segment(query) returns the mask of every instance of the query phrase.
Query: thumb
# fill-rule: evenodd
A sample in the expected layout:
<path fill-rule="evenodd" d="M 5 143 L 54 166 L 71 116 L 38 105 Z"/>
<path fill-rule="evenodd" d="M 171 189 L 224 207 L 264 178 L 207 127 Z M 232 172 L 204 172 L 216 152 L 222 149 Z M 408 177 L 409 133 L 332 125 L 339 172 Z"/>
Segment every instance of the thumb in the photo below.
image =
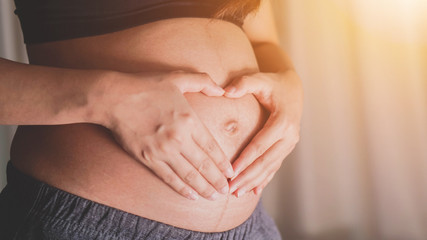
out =
<path fill-rule="evenodd" d="M 260 95 L 264 95 L 269 92 L 268 88 L 267 80 L 263 79 L 263 75 L 259 74 L 254 74 L 250 75 L 245 75 L 238 77 L 234 79 L 224 88 L 225 92 L 224 96 L 231 98 L 239 98 L 247 94 L 253 94 L 256 96 Z"/>
<path fill-rule="evenodd" d="M 235 98 L 239 98 L 250 92 L 252 84 L 251 78 L 252 77 L 244 75 L 246 76 L 241 76 L 234 79 L 224 88 L 226 97 Z"/>
<path fill-rule="evenodd" d="M 224 90 L 215 83 L 207 73 L 177 73 L 178 76 L 172 82 L 179 88 L 182 93 L 189 92 L 201 92 L 209 96 L 221 96 L 224 94 Z"/>

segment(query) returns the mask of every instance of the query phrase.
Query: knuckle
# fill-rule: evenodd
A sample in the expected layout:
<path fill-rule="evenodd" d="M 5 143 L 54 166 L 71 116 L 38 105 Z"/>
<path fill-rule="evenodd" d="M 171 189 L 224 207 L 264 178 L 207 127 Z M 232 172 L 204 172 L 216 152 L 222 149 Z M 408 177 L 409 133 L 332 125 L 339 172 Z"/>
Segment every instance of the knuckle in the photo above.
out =
<path fill-rule="evenodd" d="M 227 186 L 227 181 L 223 178 L 220 178 L 216 179 L 213 183 L 213 187 L 214 185 L 216 189 L 222 189 L 222 188 Z"/>
<path fill-rule="evenodd" d="M 206 158 L 207 159 L 202 160 L 198 166 L 197 165 L 197 170 L 202 173 L 202 172 L 206 172 L 210 169 L 211 165 L 211 164 L 210 160 Z"/>
<path fill-rule="evenodd" d="M 202 190 L 201 191 L 200 193 L 203 197 L 208 198 L 213 195 L 216 191 L 212 189 L 209 187 L 210 188 L 206 188 Z"/>
<path fill-rule="evenodd" d="M 273 174 L 278 171 L 281 167 L 283 162 L 283 160 L 281 161 L 277 161 L 274 165 L 273 169 L 271 173 Z"/>
<path fill-rule="evenodd" d="M 271 170 L 269 175 L 273 175 L 280 170 L 281 167 L 283 163 L 283 159 L 282 161 L 279 161 L 273 165 L 272 170 Z"/>
<path fill-rule="evenodd" d="M 205 148 L 205 150 L 209 153 L 213 152 L 214 151 L 216 147 L 216 143 L 212 140 L 210 140 L 206 143 Z"/>
<path fill-rule="evenodd" d="M 195 121 L 194 117 L 190 116 L 186 118 L 185 119 L 185 123 L 188 125 L 193 126 L 195 124 L 196 120 Z"/>
<path fill-rule="evenodd" d="M 198 172 L 194 170 L 192 170 L 188 172 L 184 175 L 184 181 L 188 183 L 192 182 L 197 178 L 198 174 Z"/>
<path fill-rule="evenodd" d="M 263 156 L 259 158 L 258 159 L 255 163 L 256 166 L 260 169 L 265 169 L 267 166 L 267 161 L 266 157 Z"/>
<path fill-rule="evenodd" d="M 187 195 L 190 191 L 187 186 L 182 186 L 178 188 L 177 187 L 177 192 L 181 194 L 182 195 Z"/>
<path fill-rule="evenodd" d="M 173 174 L 169 173 L 170 174 L 165 174 L 163 177 L 163 181 L 169 185 L 172 185 L 173 181 L 174 183 L 175 178 Z"/>
<path fill-rule="evenodd" d="M 175 140 L 176 141 L 181 142 L 181 141 L 178 131 L 175 129 L 171 129 L 167 131 L 166 135 L 167 139 L 171 140 Z"/>
<path fill-rule="evenodd" d="M 155 132 L 158 133 L 160 133 L 164 131 L 166 127 L 165 126 L 164 124 L 158 124 L 155 128 Z"/>
<path fill-rule="evenodd" d="M 192 124 L 194 123 L 194 119 L 191 113 L 187 112 L 183 112 L 185 113 L 181 113 L 180 116 L 182 121 L 186 124 Z"/>
<path fill-rule="evenodd" d="M 294 124 L 293 124 L 289 126 L 288 129 L 289 134 L 297 141 L 299 141 L 300 136 L 300 132 L 299 127 Z"/>
<path fill-rule="evenodd" d="M 142 149 L 141 154 L 144 160 L 144 163 L 148 166 L 152 165 L 154 161 L 153 162 L 152 153 L 151 151 L 147 149 L 148 150 L 143 150 Z"/>
<path fill-rule="evenodd" d="M 164 153 L 167 152 L 168 152 L 169 148 L 169 144 L 164 141 L 163 141 L 159 143 L 158 146 L 159 150 Z"/>
<path fill-rule="evenodd" d="M 217 167 L 222 170 L 225 170 L 229 167 L 230 163 L 228 161 L 224 160 L 221 161 L 217 163 Z"/>
<path fill-rule="evenodd" d="M 205 72 L 200 72 L 200 74 L 199 72 L 200 76 L 205 77 L 209 77 L 209 74 Z"/>
<path fill-rule="evenodd" d="M 264 180 L 268 178 L 270 176 L 268 175 L 274 174 L 274 172 L 270 170 L 271 171 L 264 171 L 262 175 L 262 179 Z"/>
<path fill-rule="evenodd" d="M 187 119 L 191 117 L 191 114 L 188 112 L 183 112 L 178 115 L 183 119 Z"/>
<path fill-rule="evenodd" d="M 210 83 L 211 81 L 211 80 L 208 73 L 204 72 L 200 72 L 199 75 L 204 82 L 205 80 L 205 83 Z"/>
<path fill-rule="evenodd" d="M 183 117 L 184 123 L 188 124 L 189 125 L 193 125 L 196 121 L 193 116 L 189 113 L 185 114 Z"/>
<path fill-rule="evenodd" d="M 253 143 L 252 147 L 251 145 L 251 150 L 256 156 L 260 156 L 263 152 L 263 149 L 261 144 L 256 142 L 257 143 Z"/>
<path fill-rule="evenodd" d="M 291 143 L 290 150 L 291 151 L 293 151 L 295 149 L 296 145 L 296 143 L 292 144 Z"/>
<path fill-rule="evenodd" d="M 280 165 L 278 166 L 274 166 L 270 169 L 267 171 L 266 170 L 265 178 L 268 178 L 269 176 L 274 174 L 279 170 L 280 166 Z"/>
<path fill-rule="evenodd" d="M 259 177 L 252 182 L 251 181 L 251 186 L 252 184 L 255 188 L 256 185 L 259 185 L 267 179 L 268 175 L 269 174 L 265 171 L 262 171 L 264 172 L 260 173 Z"/>

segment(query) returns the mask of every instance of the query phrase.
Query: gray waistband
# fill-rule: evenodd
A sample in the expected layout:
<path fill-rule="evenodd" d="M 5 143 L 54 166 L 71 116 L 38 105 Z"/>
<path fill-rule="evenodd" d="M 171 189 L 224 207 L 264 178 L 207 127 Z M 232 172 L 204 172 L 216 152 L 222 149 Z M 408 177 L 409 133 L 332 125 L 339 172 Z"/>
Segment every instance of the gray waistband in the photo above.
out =
<path fill-rule="evenodd" d="M 22 236 L 22 239 L 117 239 L 230 239 L 253 239 L 271 240 L 281 239 L 273 221 L 265 212 L 260 201 L 252 214 L 247 220 L 237 227 L 228 231 L 211 233 L 201 232 L 180 228 L 125 212 L 114 208 L 85 199 L 40 182 L 20 172 L 9 163 L 8 168 L 8 186 L 15 192 L 20 192 L 14 195 L 25 198 L 25 193 L 33 193 L 27 199 L 32 202 L 32 207 L 18 236 Z M 42 238 L 31 237 L 31 236 L 47 236 Z M 37 196 L 33 197 L 36 190 Z"/>

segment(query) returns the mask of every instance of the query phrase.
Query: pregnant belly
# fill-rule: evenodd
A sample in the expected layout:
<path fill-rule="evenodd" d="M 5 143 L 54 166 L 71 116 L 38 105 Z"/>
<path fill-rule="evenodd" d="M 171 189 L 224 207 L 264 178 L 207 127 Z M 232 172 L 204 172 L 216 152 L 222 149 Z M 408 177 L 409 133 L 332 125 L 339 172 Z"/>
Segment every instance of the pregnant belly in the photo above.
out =
<path fill-rule="evenodd" d="M 229 195 L 222 195 L 216 202 L 203 199 L 192 201 L 177 194 L 144 166 L 126 154 L 114 140 L 109 130 L 97 125 L 84 123 L 55 126 L 19 126 L 12 145 L 11 158 L 16 167 L 34 177 L 66 191 L 131 213 L 186 229 L 211 232 L 228 230 L 240 224 L 249 217 L 260 198 L 251 193 L 239 198 Z M 108 69 L 128 72 L 149 71 L 188 70 L 206 72 L 220 85 L 225 85 L 234 77 L 257 70 L 257 64 L 251 47 L 243 32 L 233 24 L 221 21 L 210 22 L 206 19 L 190 18 L 164 20 L 108 35 L 64 41 L 33 46 L 28 48 L 31 63 L 63 67 Z M 213 135 L 231 162 L 265 121 L 265 114 L 255 98 L 251 94 L 239 99 L 230 99 L 223 97 L 208 97 L 200 93 L 186 93 L 186 98 L 201 120 Z"/>

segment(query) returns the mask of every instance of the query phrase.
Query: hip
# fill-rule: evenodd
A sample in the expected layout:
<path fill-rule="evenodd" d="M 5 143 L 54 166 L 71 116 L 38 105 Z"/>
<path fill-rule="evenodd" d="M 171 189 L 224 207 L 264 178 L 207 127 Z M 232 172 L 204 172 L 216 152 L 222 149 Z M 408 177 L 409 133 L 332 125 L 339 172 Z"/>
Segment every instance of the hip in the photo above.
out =
<path fill-rule="evenodd" d="M 69 193 L 39 181 L 20 172 L 9 162 L 8 167 L 8 184 L 0 196 L 0 223 L 0 234 L 8 239 L 114 239 L 255 239 L 271 240 L 282 239 L 272 219 L 267 215 L 260 202 L 247 220 L 234 228 L 226 231 L 212 233 L 193 231 L 128 213 Z"/>

